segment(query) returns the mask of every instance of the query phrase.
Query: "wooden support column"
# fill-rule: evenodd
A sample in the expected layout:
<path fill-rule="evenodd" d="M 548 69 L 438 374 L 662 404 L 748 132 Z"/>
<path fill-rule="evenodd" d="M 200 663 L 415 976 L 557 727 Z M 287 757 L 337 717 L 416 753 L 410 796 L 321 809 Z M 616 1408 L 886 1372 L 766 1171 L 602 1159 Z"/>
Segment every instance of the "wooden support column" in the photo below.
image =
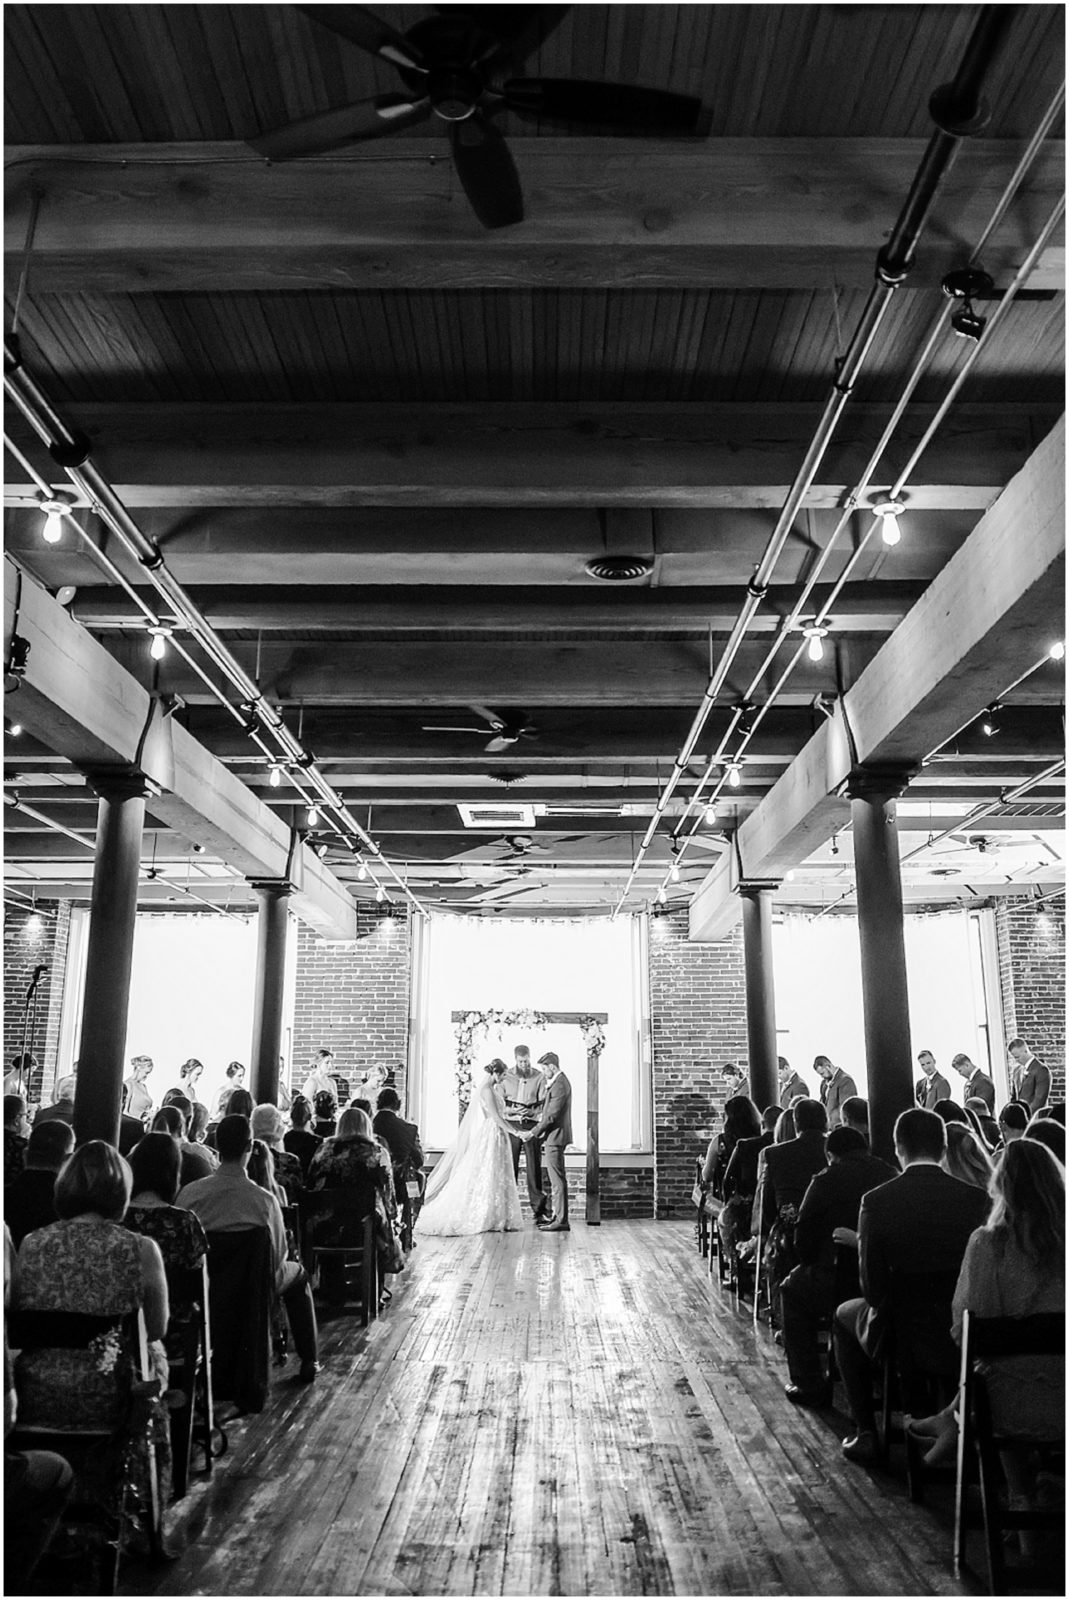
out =
<path fill-rule="evenodd" d="M 281 1046 L 285 971 L 288 933 L 289 899 L 295 886 L 286 879 L 253 882 L 259 905 L 257 960 L 256 964 L 252 1040 L 250 1056 L 252 1094 L 256 1104 L 267 1103 L 277 1104 L 279 1084 L 279 1058 Z"/>
<path fill-rule="evenodd" d="M 899 1114 L 915 1105 L 896 807 L 897 798 L 906 787 L 911 769 L 892 767 L 857 768 L 848 781 L 855 862 L 869 1105 L 870 1140 L 873 1153 L 892 1162 L 894 1158 L 893 1127 Z"/>
<path fill-rule="evenodd" d="M 739 889 L 742 905 L 750 1093 L 759 1110 L 778 1103 L 777 1045 L 772 947 L 772 896 L 776 885 L 771 882 L 743 882 Z"/>
<path fill-rule="evenodd" d="M 99 799 L 83 1008 L 74 1107 L 74 1124 L 78 1145 L 97 1138 L 117 1145 L 118 1141 L 141 846 L 148 784 L 142 775 L 123 769 L 88 769 L 86 777 Z M 160 973 L 160 984 L 170 981 L 167 973 Z"/>

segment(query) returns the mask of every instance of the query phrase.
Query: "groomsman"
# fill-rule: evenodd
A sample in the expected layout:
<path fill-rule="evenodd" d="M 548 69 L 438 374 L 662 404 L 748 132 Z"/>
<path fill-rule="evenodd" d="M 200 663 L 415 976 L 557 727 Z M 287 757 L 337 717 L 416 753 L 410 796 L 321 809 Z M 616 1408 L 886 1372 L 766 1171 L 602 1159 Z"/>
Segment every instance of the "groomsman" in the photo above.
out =
<path fill-rule="evenodd" d="M 566 1147 L 572 1142 L 571 1103 L 572 1092 L 570 1082 L 561 1070 L 557 1054 L 548 1051 L 538 1062 L 546 1069 L 547 1096 L 544 1109 L 536 1127 L 523 1136 L 529 1148 L 540 1138 L 544 1138 L 544 1159 L 552 1190 L 553 1220 L 539 1223 L 542 1232 L 570 1231 L 565 1156 Z"/>
<path fill-rule="evenodd" d="M 1013 1064 L 1010 1076 L 1012 1098 L 1025 1106 L 1032 1116 L 1049 1101 L 1051 1082 L 1051 1071 L 1035 1057 L 1027 1043 L 1021 1038 L 1012 1039 L 1007 1048 Z"/>
<path fill-rule="evenodd" d="M 923 1050 L 918 1054 L 917 1061 L 922 1070 L 923 1076 L 915 1086 L 917 1104 L 921 1109 L 932 1110 L 939 1101 L 951 1099 L 949 1083 L 943 1075 L 938 1072 L 934 1056 L 930 1050 Z"/>
<path fill-rule="evenodd" d="M 985 1102 L 989 1114 L 993 1115 L 995 1103 L 995 1089 L 992 1079 L 974 1064 L 966 1054 L 960 1053 L 953 1057 L 951 1065 L 966 1080 L 963 1097 L 966 1102 L 972 1097 L 979 1097 Z"/>
<path fill-rule="evenodd" d="M 780 1090 L 780 1108 L 787 1109 L 797 1097 L 809 1097 L 810 1092 L 808 1087 L 796 1070 L 792 1070 L 786 1057 L 778 1056 L 778 1079 Z"/>
<path fill-rule="evenodd" d="M 820 1102 L 826 1107 L 829 1130 L 840 1125 L 842 1120 L 842 1104 L 848 1098 L 857 1096 L 857 1087 L 852 1077 L 836 1065 L 824 1054 L 814 1057 L 813 1068 L 821 1079 Z"/>

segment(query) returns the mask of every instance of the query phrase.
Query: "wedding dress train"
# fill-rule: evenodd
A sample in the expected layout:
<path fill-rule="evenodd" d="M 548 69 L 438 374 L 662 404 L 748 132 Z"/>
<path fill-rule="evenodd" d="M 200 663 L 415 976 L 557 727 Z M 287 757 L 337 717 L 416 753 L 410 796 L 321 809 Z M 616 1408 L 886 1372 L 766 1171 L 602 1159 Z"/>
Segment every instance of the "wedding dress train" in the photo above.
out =
<path fill-rule="evenodd" d="M 523 1222 L 508 1135 L 483 1104 L 483 1096 L 493 1097 L 493 1088 L 486 1084 L 479 1094 L 473 1095 L 453 1146 L 443 1155 L 430 1178 L 415 1232 L 429 1236 L 452 1236 L 522 1229 Z"/>

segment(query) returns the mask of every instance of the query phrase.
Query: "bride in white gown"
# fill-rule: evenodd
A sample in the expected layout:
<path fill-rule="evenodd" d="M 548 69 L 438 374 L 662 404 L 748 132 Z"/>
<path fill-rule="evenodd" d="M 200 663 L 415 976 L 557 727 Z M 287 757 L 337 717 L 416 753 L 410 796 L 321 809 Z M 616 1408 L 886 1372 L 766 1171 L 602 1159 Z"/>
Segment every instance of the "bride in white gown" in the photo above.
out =
<path fill-rule="evenodd" d="M 510 1145 L 501 1081 L 507 1069 L 503 1061 L 494 1060 L 483 1070 L 488 1075 L 472 1098 L 452 1147 L 441 1157 L 428 1182 L 423 1206 L 415 1231 L 426 1236 L 449 1236 L 522 1229 L 523 1222 Z"/>

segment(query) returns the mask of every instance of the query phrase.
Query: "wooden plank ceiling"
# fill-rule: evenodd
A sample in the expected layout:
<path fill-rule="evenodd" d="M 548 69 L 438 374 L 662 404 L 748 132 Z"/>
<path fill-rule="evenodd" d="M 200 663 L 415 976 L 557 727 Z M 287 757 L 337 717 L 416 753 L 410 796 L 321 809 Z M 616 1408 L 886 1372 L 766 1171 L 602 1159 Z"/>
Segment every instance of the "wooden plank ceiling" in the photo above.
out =
<path fill-rule="evenodd" d="M 953 77 L 979 8 L 953 5 L 575 5 L 522 66 L 525 73 L 645 84 L 701 98 L 700 133 L 677 141 L 500 116 L 525 187 L 526 220 L 492 234 L 475 222 L 431 124 L 326 157 L 267 167 L 243 142 L 270 127 L 398 88 L 395 70 L 286 5 L 29 5 L 4 8 L 8 168 L 7 328 L 16 320 L 27 367 L 69 419 L 88 431 L 97 461 L 205 612 L 427 903 L 506 913 L 607 908 L 614 903 L 810 436 L 927 137 L 929 93 Z M 836 605 L 826 659 L 795 671 L 670 894 L 682 900 L 821 721 L 820 706 L 848 688 L 1058 418 L 1065 384 L 1061 238 L 982 353 L 913 477 L 900 546 L 866 551 Z M 942 273 L 965 262 L 998 192 L 1057 89 L 1063 58 L 1061 6 L 1022 6 L 987 89 L 993 114 L 982 144 L 961 154 L 920 248 L 916 273 L 896 297 L 697 754 L 709 755 L 825 543 L 940 309 Z M 911 785 L 908 809 L 924 836 L 1042 770 L 1062 751 L 1062 671 L 1052 662 L 1006 698 L 994 737 L 972 724 Z M 85 897 L 95 808 L 77 773 L 41 745 L 7 734 L 6 783 L 40 814 L 85 837 L 85 845 L 18 811 L 7 819 L 8 884 Z M 71 609 L 146 686 L 153 682 L 144 634 L 130 600 L 71 539 L 45 547 L 24 471 L 5 460 L 6 549 L 48 588 L 76 587 Z M 983 826 L 1007 848 L 968 851 L 967 888 L 918 865 L 911 894 L 922 899 L 1060 879 L 1061 790 L 1055 782 Z M 172 652 L 157 685 L 184 697 L 189 730 L 286 816 L 302 817 L 198 679 Z M 1041 227 L 1063 183 L 1060 121 L 985 257 L 1002 289 Z M 873 487 L 892 483 L 972 348 L 945 331 Z M 244 904 L 242 881 L 154 823 L 149 856 L 210 900 Z M 824 850 L 787 891 L 800 900 L 837 898 L 844 861 Z M 651 573 L 631 585 L 598 583 L 584 564 L 604 552 L 650 556 Z M 535 821 L 465 830 L 458 803 L 534 804 Z M 487 753 L 491 731 L 475 706 L 513 714 L 526 731 L 504 751 Z M 670 860 L 662 834 L 629 904 L 651 900 Z M 868 523 L 859 511 L 824 572 L 830 587 Z M 378 15 L 404 32 L 439 7 L 381 6 Z M 328 839 L 327 861 L 359 897 L 368 888 Z M 9 437 L 44 471 L 42 450 L 15 415 Z M 85 511 L 87 529 L 136 583 L 142 581 Z M 756 701 L 769 694 L 781 665 L 761 676 Z"/>

